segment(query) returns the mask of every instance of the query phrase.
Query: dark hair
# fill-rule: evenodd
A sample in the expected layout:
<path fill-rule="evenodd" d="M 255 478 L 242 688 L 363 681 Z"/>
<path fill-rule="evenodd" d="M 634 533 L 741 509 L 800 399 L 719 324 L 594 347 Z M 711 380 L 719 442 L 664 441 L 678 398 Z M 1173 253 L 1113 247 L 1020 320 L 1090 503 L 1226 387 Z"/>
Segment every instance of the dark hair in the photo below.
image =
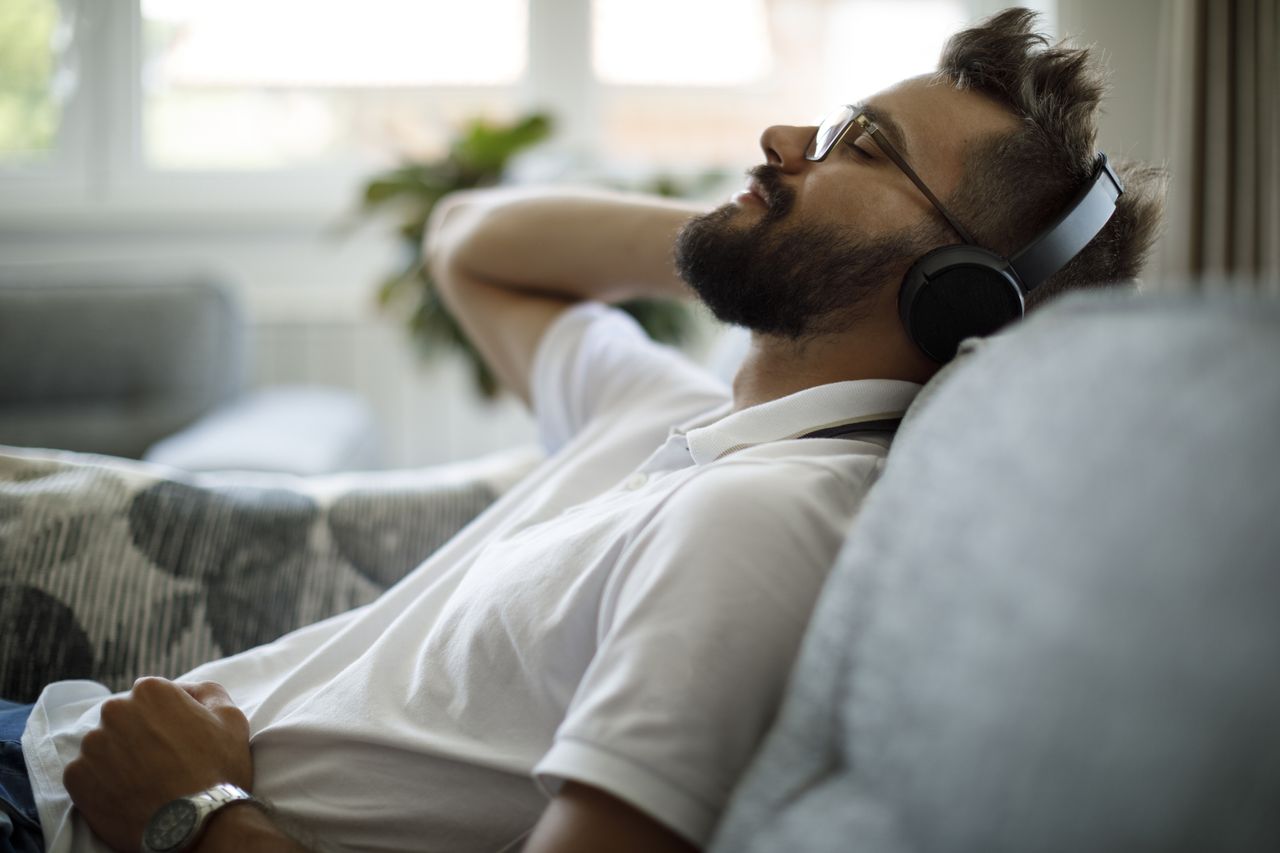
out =
<path fill-rule="evenodd" d="M 981 92 L 1009 108 L 1021 119 L 1022 128 L 1014 133 L 987 138 L 972 144 L 966 154 L 966 172 L 951 200 L 958 217 L 971 230 L 979 244 L 1008 256 L 1022 247 L 1057 216 L 1093 174 L 1096 157 L 1096 119 L 1107 88 L 1103 70 L 1093 62 L 1088 49 L 1057 43 L 1034 31 L 1036 12 L 1012 7 L 950 37 L 938 61 L 938 77 L 956 87 Z M 1130 161 L 1112 161 L 1126 189 L 1110 222 L 1075 258 L 1028 296 L 1029 310 L 1065 291 L 1131 280 L 1139 274 L 1161 227 L 1167 176 L 1162 168 Z"/>

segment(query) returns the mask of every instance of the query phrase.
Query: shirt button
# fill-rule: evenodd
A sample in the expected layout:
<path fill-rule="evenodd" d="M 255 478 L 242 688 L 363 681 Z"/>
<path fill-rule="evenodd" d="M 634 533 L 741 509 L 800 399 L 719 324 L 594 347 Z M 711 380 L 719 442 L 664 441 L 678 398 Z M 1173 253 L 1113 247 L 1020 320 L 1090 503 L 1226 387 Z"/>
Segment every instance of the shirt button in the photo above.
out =
<path fill-rule="evenodd" d="M 647 483 L 649 478 L 646 473 L 638 472 L 631 475 L 625 482 L 625 487 L 629 490 L 636 490 L 642 487 Z"/>

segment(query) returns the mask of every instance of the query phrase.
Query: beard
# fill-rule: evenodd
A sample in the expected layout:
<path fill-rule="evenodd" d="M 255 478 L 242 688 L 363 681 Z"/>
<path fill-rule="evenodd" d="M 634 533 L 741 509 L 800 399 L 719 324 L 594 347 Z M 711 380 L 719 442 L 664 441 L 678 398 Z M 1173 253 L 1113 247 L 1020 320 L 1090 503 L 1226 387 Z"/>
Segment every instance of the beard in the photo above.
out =
<path fill-rule="evenodd" d="M 732 223 L 739 210 L 732 202 L 686 223 L 677 236 L 675 259 L 677 272 L 718 319 L 763 334 L 796 340 L 840 330 L 864 315 L 884 283 L 886 272 L 897 270 L 904 262 L 926 253 L 937 240 L 933 228 L 910 229 L 875 238 L 858 238 L 833 225 L 790 223 L 786 221 L 796 194 L 782 183 L 778 167 L 763 164 L 747 173 L 762 186 L 769 207 L 759 220 L 746 227 Z"/>

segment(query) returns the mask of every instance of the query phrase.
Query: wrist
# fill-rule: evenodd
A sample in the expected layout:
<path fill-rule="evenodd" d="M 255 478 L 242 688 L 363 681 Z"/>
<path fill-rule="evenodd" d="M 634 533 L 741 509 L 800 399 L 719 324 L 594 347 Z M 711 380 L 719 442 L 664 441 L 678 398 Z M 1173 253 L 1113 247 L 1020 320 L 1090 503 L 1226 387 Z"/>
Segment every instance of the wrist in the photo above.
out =
<path fill-rule="evenodd" d="M 189 853 L 273 853 L 277 851 L 294 851 L 302 849 L 277 827 L 263 804 L 257 801 L 244 800 L 224 807 L 210 817 L 202 834 Z"/>

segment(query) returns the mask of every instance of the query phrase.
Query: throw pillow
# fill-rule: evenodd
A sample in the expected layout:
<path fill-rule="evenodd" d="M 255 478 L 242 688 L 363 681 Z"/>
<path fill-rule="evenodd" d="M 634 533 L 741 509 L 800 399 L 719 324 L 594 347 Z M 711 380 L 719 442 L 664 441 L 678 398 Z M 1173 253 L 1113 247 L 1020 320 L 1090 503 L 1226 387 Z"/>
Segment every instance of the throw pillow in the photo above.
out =
<path fill-rule="evenodd" d="M 88 454 L 0 447 L 0 698 L 32 702 L 47 682 L 87 677 L 124 690 L 140 675 L 175 677 L 208 660 L 242 651 L 309 623 L 371 601 L 455 534 L 537 461 L 526 453 L 420 470 L 303 477 L 256 474 L 191 474 L 162 466 Z"/>

